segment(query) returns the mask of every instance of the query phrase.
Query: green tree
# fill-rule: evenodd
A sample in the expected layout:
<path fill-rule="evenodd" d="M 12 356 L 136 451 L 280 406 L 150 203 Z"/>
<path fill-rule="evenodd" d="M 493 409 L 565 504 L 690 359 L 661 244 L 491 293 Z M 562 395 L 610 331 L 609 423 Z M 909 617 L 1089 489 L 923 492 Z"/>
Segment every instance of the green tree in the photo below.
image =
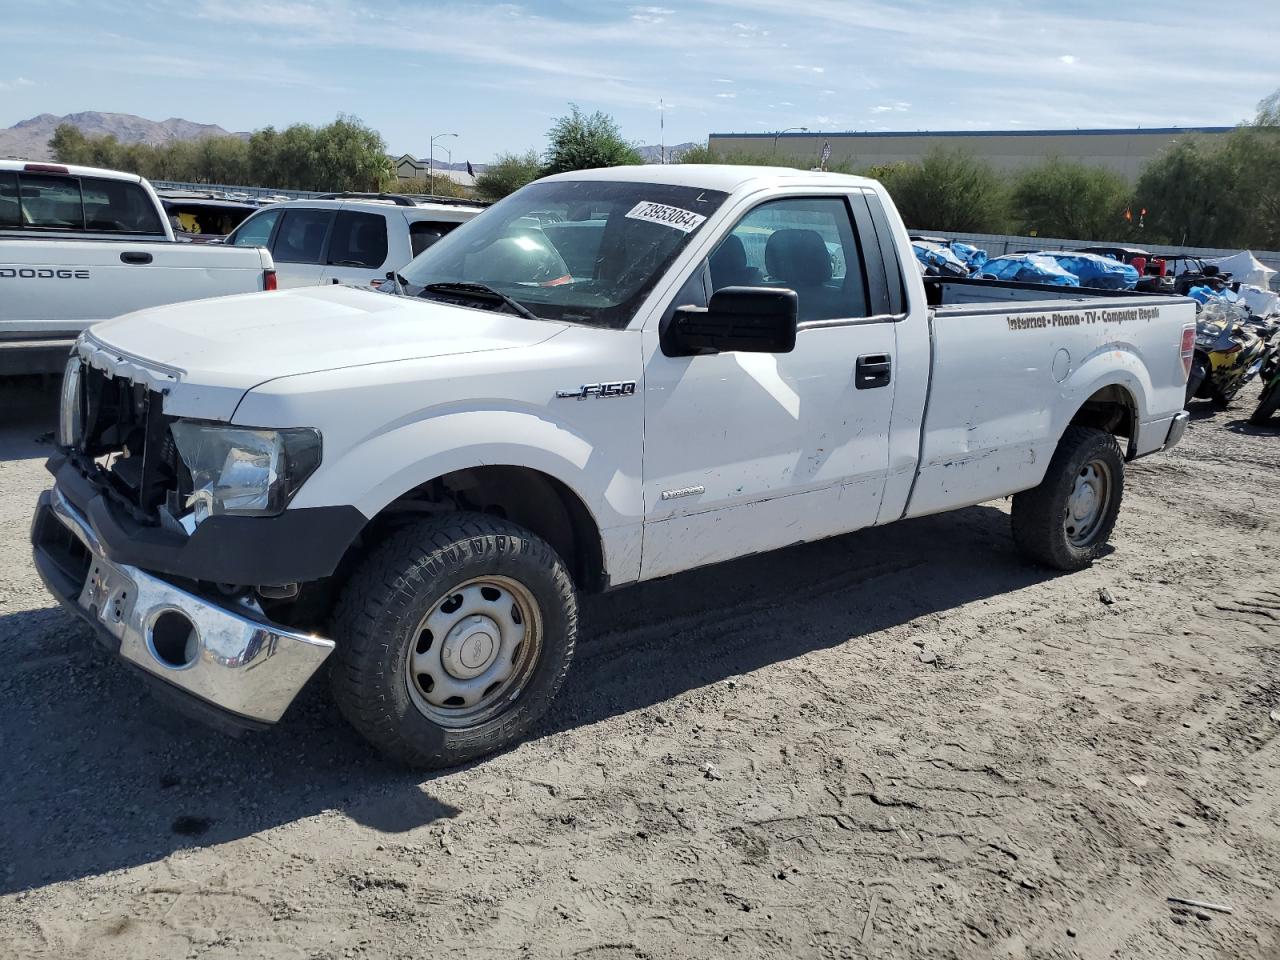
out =
<path fill-rule="evenodd" d="M 1221 150 L 1194 138 L 1184 137 L 1146 166 L 1136 185 L 1136 206 L 1147 209 L 1143 234 L 1155 241 L 1183 245 L 1214 245 L 1225 240 L 1234 229 L 1224 205 L 1229 185 L 1223 181 L 1226 169 Z"/>
<path fill-rule="evenodd" d="M 49 142 L 49 146 L 56 161 L 61 163 L 82 165 L 88 162 L 90 155 L 88 140 L 79 128 L 70 123 L 59 124 Z"/>
<path fill-rule="evenodd" d="M 1005 199 L 1002 184 L 988 163 L 961 149 L 932 148 L 919 163 L 904 163 L 878 167 L 877 171 L 909 228 L 951 231 L 996 232 L 1005 226 Z"/>
<path fill-rule="evenodd" d="M 475 184 L 476 192 L 481 198 L 496 201 L 506 196 L 540 176 L 540 165 L 537 151 L 530 150 L 523 154 L 505 153 L 496 157 L 476 179 Z"/>
<path fill-rule="evenodd" d="M 1098 240 L 1117 237 L 1129 229 L 1123 216 L 1131 198 L 1131 188 L 1124 178 L 1108 170 L 1056 157 L 1052 157 L 1020 173 L 1013 182 L 1009 200 L 1014 229 L 1019 232 L 1071 239 Z"/>
<path fill-rule="evenodd" d="M 643 163 L 643 159 L 634 146 L 622 139 L 617 123 L 612 117 L 600 111 L 585 116 L 576 104 L 570 104 L 571 113 L 556 119 L 548 134 L 549 145 L 544 158 L 543 174 L 548 175 L 568 171 Z"/>

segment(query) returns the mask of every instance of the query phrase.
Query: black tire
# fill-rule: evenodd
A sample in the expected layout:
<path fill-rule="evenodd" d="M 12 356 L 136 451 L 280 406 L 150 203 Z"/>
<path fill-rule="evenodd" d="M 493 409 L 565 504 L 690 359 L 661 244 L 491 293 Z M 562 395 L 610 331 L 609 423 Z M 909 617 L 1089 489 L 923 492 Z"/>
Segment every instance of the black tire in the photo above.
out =
<path fill-rule="evenodd" d="M 1055 569 L 1073 571 L 1085 568 L 1101 555 L 1114 527 L 1123 495 L 1124 459 L 1115 437 L 1101 430 L 1073 425 L 1066 430 L 1050 462 L 1040 486 L 1014 495 L 1012 506 L 1012 533 L 1018 548 L 1031 559 Z M 1095 472 L 1104 467 L 1107 472 L 1105 499 L 1095 523 L 1077 543 L 1068 532 L 1068 506 L 1078 478 L 1092 465 Z"/>
<path fill-rule="evenodd" d="M 355 729 L 387 756 L 417 769 L 453 766 L 501 749 L 520 739 L 545 712 L 561 686 L 575 651 L 578 617 L 575 592 L 564 562 L 546 542 L 513 523 L 483 514 L 459 513 L 417 522 L 394 532 L 362 561 L 343 589 L 334 614 L 333 635 L 336 642 L 331 683 L 337 704 Z M 537 609 L 541 639 L 523 673 L 516 671 L 510 691 L 504 689 L 489 714 L 445 726 L 420 709 L 422 689 L 411 693 L 408 660 L 430 632 L 421 629 L 428 615 L 442 608 L 472 581 L 489 577 L 517 583 Z"/>
<path fill-rule="evenodd" d="M 1273 415 L 1280 407 L 1280 378 L 1275 378 L 1263 390 L 1258 405 L 1250 417 L 1250 424 L 1261 425 L 1267 423 Z"/>
<path fill-rule="evenodd" d="M 1196 353 L 1188 378 L 1184 406 L 1189 406 L 1192 400 L 1195 399 L 1209 373 L 1209 362 L 1201 355 Z"/>

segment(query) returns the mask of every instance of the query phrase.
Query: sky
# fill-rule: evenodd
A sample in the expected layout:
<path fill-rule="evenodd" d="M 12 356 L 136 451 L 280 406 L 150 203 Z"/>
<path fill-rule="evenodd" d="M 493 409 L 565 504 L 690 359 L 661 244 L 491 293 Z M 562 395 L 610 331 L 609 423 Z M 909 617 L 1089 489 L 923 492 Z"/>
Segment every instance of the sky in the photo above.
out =
<path fill-rule="evenodd" d="M 1155 5 L 1101 0 L 987 0 L 981 3 L 898 0 L 653 0 L 643 3 L 548 0 L 494 4 L 375 0 L 0 0 L 0 128 L 35 115 L 93 111 L 134 113 L 156 121 L 175 116 L 239 131 L 300 122 L 324 124 L 340 113 L 353 114 L 382 133 L 391 152 L 426 156 L 431 135 L 457 133 L 437 141 L 457 161 L 486 162 L 499 152 L 544 148 L 546 128 L 573 103 L 614 115 L 628 140 L 658 144 L 661 100 L 666 144 L 704 140 L 709 132 L 773 132 L 796 126 L 814 130 L 956 130 L 1228 125 L 1254 116 L 1256 102 L 1280 86 L 1280 0 L 1226 0 L 1213 6 L 1214 30 L 1208 30 L 1203 0 L 1163 0 Z"/>

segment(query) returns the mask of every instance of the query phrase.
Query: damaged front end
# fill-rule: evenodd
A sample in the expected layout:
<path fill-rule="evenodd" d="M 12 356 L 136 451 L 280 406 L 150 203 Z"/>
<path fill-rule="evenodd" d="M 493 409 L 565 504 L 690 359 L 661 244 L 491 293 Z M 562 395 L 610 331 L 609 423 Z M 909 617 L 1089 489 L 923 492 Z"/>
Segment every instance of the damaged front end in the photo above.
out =
<path fill-rule="evenodd" d="M 332 649 L 332 641 L 312 635 L 295 609 L 301 585 L 315 585 L 330 577 L 366 521 L 353 507 L 285 509 L 296 483 L 281 498 L 271 484 L 254 499 L 253 471 L 288 480 L 291 463 L 319 460 L 318 440 L 289 462 L 254 449 L 237 459 L 220 446 L 213 450 L 228 466 L 211 472 L 207 462 L 188 463 L 210 434 L 240 429 L 223 424 L 191 424 L 165 412 L 165 398 L 176 375 L 163 371 L 107 370 L 77 354 L 67 368 L 59 427 L 59 453 L 48 461 L 56 485 L 41 498 L 31 530 L 36 566 L 53 595 L 94 627 L 100 639 L 123 658 L 224 721 L 223 726 L 250 727 L 275 722 Z"/>

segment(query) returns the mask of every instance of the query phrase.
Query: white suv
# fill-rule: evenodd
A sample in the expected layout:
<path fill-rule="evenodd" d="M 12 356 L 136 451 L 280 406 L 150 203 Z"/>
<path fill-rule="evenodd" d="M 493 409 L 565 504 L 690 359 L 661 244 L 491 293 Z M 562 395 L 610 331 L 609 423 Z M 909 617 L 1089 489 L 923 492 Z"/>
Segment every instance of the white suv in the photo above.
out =
<path fill-rule="evenodd" d="M 468 221 L 488 205 L 480 201 L 391 194 L 347 194 L 276 203 L 248 217 L 225 241 L 229 245 L 267 247 L 275 260 L 279 287 L 283 288 L 340 282 L 375 286 L 385 280 L 387 272 L 403 268 L 409 261 L 460 224 Z"/>

